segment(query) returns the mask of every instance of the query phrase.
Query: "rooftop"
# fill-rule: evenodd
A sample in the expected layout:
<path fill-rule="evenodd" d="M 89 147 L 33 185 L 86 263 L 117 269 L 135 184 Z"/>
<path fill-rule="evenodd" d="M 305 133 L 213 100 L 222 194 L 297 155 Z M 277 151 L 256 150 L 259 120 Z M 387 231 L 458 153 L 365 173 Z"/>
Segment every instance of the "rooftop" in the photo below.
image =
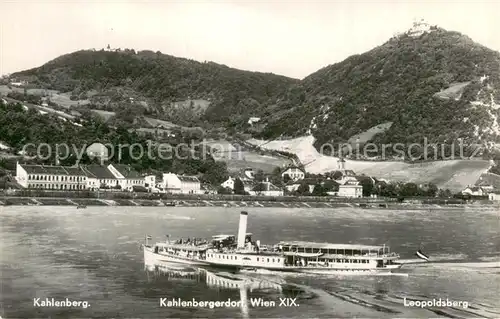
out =
<path fill-rule="evenodd" d="M 122 175 L 126 178 L 141 178 L 141 175 L 129 165 L 121 164 L 112 164 L 113 167 Z"/>
<path fill-rule="evenodd" d="M 79 167 L 70 167 L 47 165 L 37 165 L 19 164 L 29 174 L 35 174 L 56 175 L 79 176 L 86 176 L 86 173 Z"/>
<path fill-rule="evenodd" d="M 88 177 L 96 178 L 101 179 L 116 179 L 116 178 L 106 166 L 103 166 L 95 164 L 94 165 L 90 165 L 82 166 L 83 170 L 86 172 Z"/>
<path fill-rule="evenodd" d="M 177 175 L 180 181 L 185 182 L 191 182 L 198 183 L 200 182 L 198 178 L 195 176 L 189 176 L 181 175 Z"/>

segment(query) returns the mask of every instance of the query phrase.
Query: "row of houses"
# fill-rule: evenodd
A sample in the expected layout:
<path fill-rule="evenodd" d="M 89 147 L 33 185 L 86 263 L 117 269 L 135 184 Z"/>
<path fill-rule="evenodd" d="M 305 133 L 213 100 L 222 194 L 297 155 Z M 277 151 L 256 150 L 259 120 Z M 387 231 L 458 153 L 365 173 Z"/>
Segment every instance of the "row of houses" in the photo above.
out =
<path fill-rule="evenodd" d="M 31 188 L 53 190 L 91 190 L 113 188 L 127 190 L 134 186 L 140 186 L 144 187 L 146 179 L 129 166 L 117 164 L 111 164 L 107 166 L 94 165 L 76 166 L 44 165 L 32 165 L 16 163 L 16 180 L 18 184 L 25 188 Z"/>
<path fill-rule="evenodd" d="M 301 185 L 307 185 L 309 193 L 313 193 L 314 189 L 317 185 L 327 186 L 331 184 L 338 186 L 338 191 L 329 191 L 328 195 L 338 196 L 343 197 L 358 198 L 363 196 L 363 188 L 360 182 L 363 178 L 371 178 L 364 176 L 356 176 L 352 170 L 339 170 L 334 177 L 312 178 L 306 178 L 305 172 L 302 168 L 295 166 L 290 166 L 280 174 L 285 184 L 283 188 L 279 188 L 271 183 L 267 177 L 262 181 L 256 181 L 254 173 L 252 169 L 247 169 L 230 177 L 220 185 L 224 188 L 234 191 L 235 187 L 235 183 L 237 179 L 241 180 L 245 192 L 251 195 L 283 196 L 285 191 L 292 193 L 297 191 Z"/>
<path fill-rule="evenodd" d="M 89 190 L 93 191 L 101 189 L 113 189 L 131 191 L 136 189 L 153 190 L 172 193 L 197 194 L 206 192 L 202 187 L 199 179 L 195 176 L 178 175 L 171 173 L 167 173 L 163 174 L 162 179 L 157 181 L 155 175 L 141 174 L 128 165 L 118 164 L 110 164 L 106 166 L 96 165 L 64 166 L 54 165 L 32 165 L 16 163 L 16 180 L 19 185 L 25 188 L 35 189 L 56 190 Z"/>
<path fill-rule="evenodd" d="M 473 186 L 469 186 L 462 190 L 462 195 L 465 195 L 473 197 L 485 197 L 487 196 L 489 200 L 496 201 L 500 201 L 500 189 L 496 189 L 493 185 L 479 182 L 477 185 Z"/>

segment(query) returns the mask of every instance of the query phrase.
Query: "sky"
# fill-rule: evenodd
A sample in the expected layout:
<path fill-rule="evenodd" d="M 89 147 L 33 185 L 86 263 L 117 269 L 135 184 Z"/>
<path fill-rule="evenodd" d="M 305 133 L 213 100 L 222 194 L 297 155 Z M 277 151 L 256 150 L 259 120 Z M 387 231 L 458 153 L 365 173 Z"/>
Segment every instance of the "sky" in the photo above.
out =
<path fill-rule="evenodd" d="M 385 42 L 397 32 L 403 32 L 410 28 L 415 19 L 425 19 L 427 23 L 466 34 L 475 41 L 500 52 L 500 0 L 480 1 L 393 1 L 389 0 L 339 1 L 295 1 L 291 0 L 273 1 L 171 1 L 51 0 L 0 0 L 0 75 L 37 67 L 61 55 L 83 49 L 100 49 L 105 47 L 160 51 L 166 54 L 203 61 L 212 61 L 240 69 L 274 73 L 296 78 L 302 78 L 327 65 L 342 61 L 350 55 L 362 53 Z"/>

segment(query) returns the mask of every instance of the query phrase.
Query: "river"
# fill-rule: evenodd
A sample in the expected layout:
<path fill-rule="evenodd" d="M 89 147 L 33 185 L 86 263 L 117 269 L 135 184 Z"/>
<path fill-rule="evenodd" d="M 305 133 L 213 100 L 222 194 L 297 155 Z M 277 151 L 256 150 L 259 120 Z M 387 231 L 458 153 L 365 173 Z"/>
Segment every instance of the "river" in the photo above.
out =
<path fill-rule="evenodd" d="M 257 318 L 362 317 L 373 318 L 412 317 L 500 317 L 500 223 L 498 207 L 469 207 L 402 210 L 349 208 L 321 209 L 249 208 L 248 232 L 265 244 L 272 244 L 281 240 L 303 240 L 323 242 L 387 245 L 400 254 L 402 259 L 414 259 L 414 253 L 422 245 L 432 262 L 406 265 L 393 275 L 347 275 L 330 277 L 273 273 L 264 275 L 238 274 L 239 279 L 271 283 L 250 289 L 239 288 L 223 273 L 199 273 L 194 269 L 146 270 L 140 245 L 146 233 L 163 242 L 167 233 L 172 237 L 208 237 L 221 233 L 236 234 L 240 209 L 209 207 L 90 207 L 78 210 L 73 207 L 32 206 L 28 207 L 0 207 L 0 251 L 1 277 L 0 314 L 2 318 L 68 317 L 87 318 L 131 317 L 154 318 L 166 317 Z M 205 301 L 246 300 L 233 307 L 210 308 L 198 307 L 161 307 L 160 298 Z M 468 306 L 443 307 L 435 306 L 425 308 L 404 306 L 409 300 L 430 300 L 437 299 L 466 302 Z M 61 300 L 87 301 L 89 306 L 42 307 L 34 303 L 35 298 Z M 298 306 L 279 307 L 280 298 L 292 298 Z M 250 304 L 259 300 L 277 302 L 267 307 Z M 187 271 L 195 275 L 184 276 Z"/>

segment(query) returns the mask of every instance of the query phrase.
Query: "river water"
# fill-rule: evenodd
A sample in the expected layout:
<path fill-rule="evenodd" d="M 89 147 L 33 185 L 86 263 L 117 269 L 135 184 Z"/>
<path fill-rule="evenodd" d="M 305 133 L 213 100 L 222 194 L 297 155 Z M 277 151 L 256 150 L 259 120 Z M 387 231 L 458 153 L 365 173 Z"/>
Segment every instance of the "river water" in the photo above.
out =
<path fill-rule="evenodd" d="M 236 208 L 128 207 L 90 207 L 84 210 L 67 207 L 34 206 L 30 207 L 0 207 L 0 254 L 1 274 L 0 317 L 5 318 L 80 318 L 139 317 L 143 318 L 190 317 L 228 318 L 283 317 L 291 318 L 336 317 L 390 318 L 395 317 L 500 317 L 500 223 L 498 207 L 473 207 L 403 210 L 346 208 L 330 209 L 249 208 L 248 231 L 265 244 L 272 244 L 282 240 L 306 240 L 324 242 L 388 245 L 404 259 L 414 259 L 414 252 L 422 245 L 432 262 L 406 265 L 393 275 L 347 275 L 330 277 L 309 275 L 259 274 L 227 274 L 214 271 L 200 273 L 195 269 L 146 269 L 140 245 L 145 234 L 153 235 L 154 240 L 163 241 L 167 233 L 172 237 L 208 237 L 221 233 L 236 234 L 240 210 Z M 214 308 L 186 307 L 161 307 L 160 298 L 205 301 L 245 301 L 229 307 Z M 463 304 L 452 307 L 431 306 L 426 308 L 404 306 L 411 300 L 429 300 L 433 299 L 468 302 L 467 309 Z M 89 306 L 38 307 L 33 298 L 61 300 L 87 301 Z M 280 298 L 294 298 L 298 306 L 280 307 Z M 248 280 L 259 283 L 248 289 L 233 283 Z M 259 300 L 277 302 L 266 307 L 251 304 Z"/>

